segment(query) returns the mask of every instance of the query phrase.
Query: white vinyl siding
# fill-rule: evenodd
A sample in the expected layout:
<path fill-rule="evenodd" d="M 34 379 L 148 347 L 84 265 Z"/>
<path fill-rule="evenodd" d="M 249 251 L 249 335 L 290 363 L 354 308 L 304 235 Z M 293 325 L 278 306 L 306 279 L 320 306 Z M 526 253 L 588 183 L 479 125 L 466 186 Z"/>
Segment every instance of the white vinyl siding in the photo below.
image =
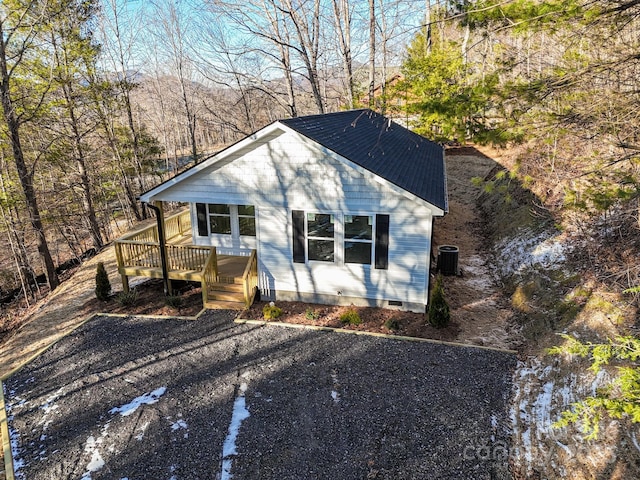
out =
<path fill-rule="evenodd" d="M 335 295 L 351 296 L 426 304 L 432 218 L 432 208 L 424 201 L 397 192 L 373 175 L 353 168 L 347 161 L 292 133 L 285 133 L 256 146 L 253 150 L 245 149 L 242 156 L 230 162 L 220 162 L 164 190 L 156 199 L 166 201 L 182 201 L 256 206 L 257 237 L 242 237 L 234 244 L 221 244 L 223 235 L 206 238 L 194 235 L 194 242 L 228 248 L 222 252 L 248 248 L 258 248 L 261 290 L 268 295 L 275 290 Z M 388 269 L 375 269 L 372 264 L 346 263 L 342 257 L 344 249 L 343 215 L 370 216 L 377 213 L 390 215 Z M 336 222 L 335 255 L 335 262 L 320 262 L 294 263 L 292 257 L 292 210 L 340 215 L 340 222 Z M 192 223 L 196 221 L 194 206 Z"/>

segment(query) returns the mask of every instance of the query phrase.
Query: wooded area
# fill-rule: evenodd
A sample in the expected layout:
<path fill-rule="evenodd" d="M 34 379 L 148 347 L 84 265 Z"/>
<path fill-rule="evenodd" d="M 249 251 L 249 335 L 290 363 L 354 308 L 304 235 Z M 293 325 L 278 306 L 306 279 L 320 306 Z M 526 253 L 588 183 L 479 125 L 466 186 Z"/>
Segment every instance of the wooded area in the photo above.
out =
<path fill-rule="evenodd" d="M 520 145 L 521 153 L 514 173 L 549 206 L 575 216 L 576 223 L 605 218 L 613 239 L 638 226 L 639 79 L 640 2 L 629 0 L 402 1 L 398 0 L 227 0 L 125 2 L 121 0 L 2 0 L 0 7 L 0 92 L 3 112 L 0 157 L 0 240 L 2 244 L 0 294 L 19 288 L 29 302 L 41 288 L 52 289 L 58 285 L 57 265 L 99 248 L 150 213 L 135 199 L 141 192 L 190 164 L 279 118 L 368 106 L 412 127 L 431 138 L 450 143 L 472 142 Z M 638 283 L 640 265 L 610 271 L 611 279 L 627 287 Z M 44 272 L 47 288 L 33 279 Z"/>

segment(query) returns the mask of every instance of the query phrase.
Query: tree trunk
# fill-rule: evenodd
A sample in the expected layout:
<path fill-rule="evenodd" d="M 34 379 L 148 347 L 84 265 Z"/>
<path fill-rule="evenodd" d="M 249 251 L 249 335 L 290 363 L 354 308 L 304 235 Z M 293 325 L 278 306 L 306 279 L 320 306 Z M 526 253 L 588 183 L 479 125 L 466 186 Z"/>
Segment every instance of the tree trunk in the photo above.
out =
<path fill-rule="evenodd" d="M 20 124 L 13 106 L 10 90 L 10 79 L 7 62 L 5 36 L 0 23 L 0 94 L 4 118 L 8 131 L 14 159 L 29 213 L 29 218 L 37 239 L 37 248 L 45 269 L 45 273 L 50 290 L 53 291 L 59 284 L 59 280 L 55 270 L 55 266 L 50 252 L 37 201 L 35 190 L 33 186 L 33 173 L 29 171 L 25 161 L 20 139 Z"/>
<path fill-rule="evenodd" d="M 82 139 L 75 110 L 73 104 L 73 93 L 71 85 L 65 85 L 63 88 L 73 135 L 73 148 L 76 159 L 76 164 L 80 178 L 83 208 L 86 215 L 90 233 L 94 247 L 99 251 L 103 246 L 103 242 L 92 198 L 91 186 L 86 166 L 86 162 L 82 143 Z"/>
<path fill-rule="evenodd" d="M 375 15 L 375 0 L 369 0 L 369 78 L 368 99 L 369 107 L 373 109 L 375 106 L 374 93 L 375 95 L 375 69 L 376 39 L 375 28 L 376 24 Z"/>
<path fill-rule="evenodd" d="M 348 0 L 333 0 L 333 7 L 335 24 L 338 36 L 345 78 L 345 89 L 347 105 L 350 109 L 354 108 L 354 87 L 353 72 L 351 50 L 351 21 Z"/>

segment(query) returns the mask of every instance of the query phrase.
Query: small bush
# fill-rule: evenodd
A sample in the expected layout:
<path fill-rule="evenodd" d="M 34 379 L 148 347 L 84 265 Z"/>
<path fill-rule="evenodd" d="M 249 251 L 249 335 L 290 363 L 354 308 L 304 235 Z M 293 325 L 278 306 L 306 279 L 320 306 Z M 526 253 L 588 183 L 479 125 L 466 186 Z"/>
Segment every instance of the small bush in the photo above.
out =
<path fill-rule="evenodd" d="M 307 308 L 305 312 L 305 318 L 308 320 L 316 320 L 320 317 L 319 312 L 312 308 Z"/>
<path fill-rule="evenodd" d="M 268 320 L 272 320 L 277 318 L 281 316 L 282 314 L 282 309 L 272 304 L 268 304 L 270 305 L 265 305 L 263 308 L 263 315 L 264 319 Z"/>
<path fill-rule="evenodd" d="M 184 303 L 183 297 L 179 295 L 169 295 L 165 297 L 165 304 L 170 307 L 175 309 L 179 309 L 183 307 Z"/>
<path fill-rule="evenodd" d="M 99 262 L 97 265 L 96 277 L 95 278 L 96 284 L 95 293 L 98 300 L 102 301 L 106 301 L 109 299 L 111 292 L 111 286 L 108 275 L 104 266 L 104 262 Z"/>
<path fill-rule="evenodd" d="M 116 299 L 119 305 L 126 307 L 134 305 L 138 299 L 138 293 L 134 288 L 128 292 L 121 292 L 117 295 Z"/>
<path fill-rule="evenodd" d="M 385 327 L 390 330 L 395 331 L 396 331 L 400 329 L 400 323 L 398 319 L 394 318 L 389 318 L 384 324 Z"/>
<path fill-rule="evenodd" d="M 361 325 L 362 321 L 358 313 L 355 309 L 350 309 L 340 315 L 340 321 L 344 324 L 357 325 Z"/>
<path fill-rule="evenodd" d="M 444 328 L 450 323 L 450 309 L 448 304 L 445 300 L 442 276 L 438 275 L 430 296 L 430 299 L 428 313 L 429 323 L 436 328 Z"/>

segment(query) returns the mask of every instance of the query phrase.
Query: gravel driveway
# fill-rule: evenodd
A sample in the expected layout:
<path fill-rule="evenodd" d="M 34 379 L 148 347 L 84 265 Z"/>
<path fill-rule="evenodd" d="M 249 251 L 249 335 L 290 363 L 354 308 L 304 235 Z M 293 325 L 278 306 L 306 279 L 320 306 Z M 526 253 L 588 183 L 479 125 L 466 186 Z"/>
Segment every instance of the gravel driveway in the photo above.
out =
<path fill-rule="evenodd" d="M 515 355 L 496 351 L 284 327 L 233 324 L 233 312 L 210 312 L 196 321 L 96 317 L 4 383 L 18 479 L 29 479 L 250 479 L 508 479 L 508 433 L 505 426 Z"/>

